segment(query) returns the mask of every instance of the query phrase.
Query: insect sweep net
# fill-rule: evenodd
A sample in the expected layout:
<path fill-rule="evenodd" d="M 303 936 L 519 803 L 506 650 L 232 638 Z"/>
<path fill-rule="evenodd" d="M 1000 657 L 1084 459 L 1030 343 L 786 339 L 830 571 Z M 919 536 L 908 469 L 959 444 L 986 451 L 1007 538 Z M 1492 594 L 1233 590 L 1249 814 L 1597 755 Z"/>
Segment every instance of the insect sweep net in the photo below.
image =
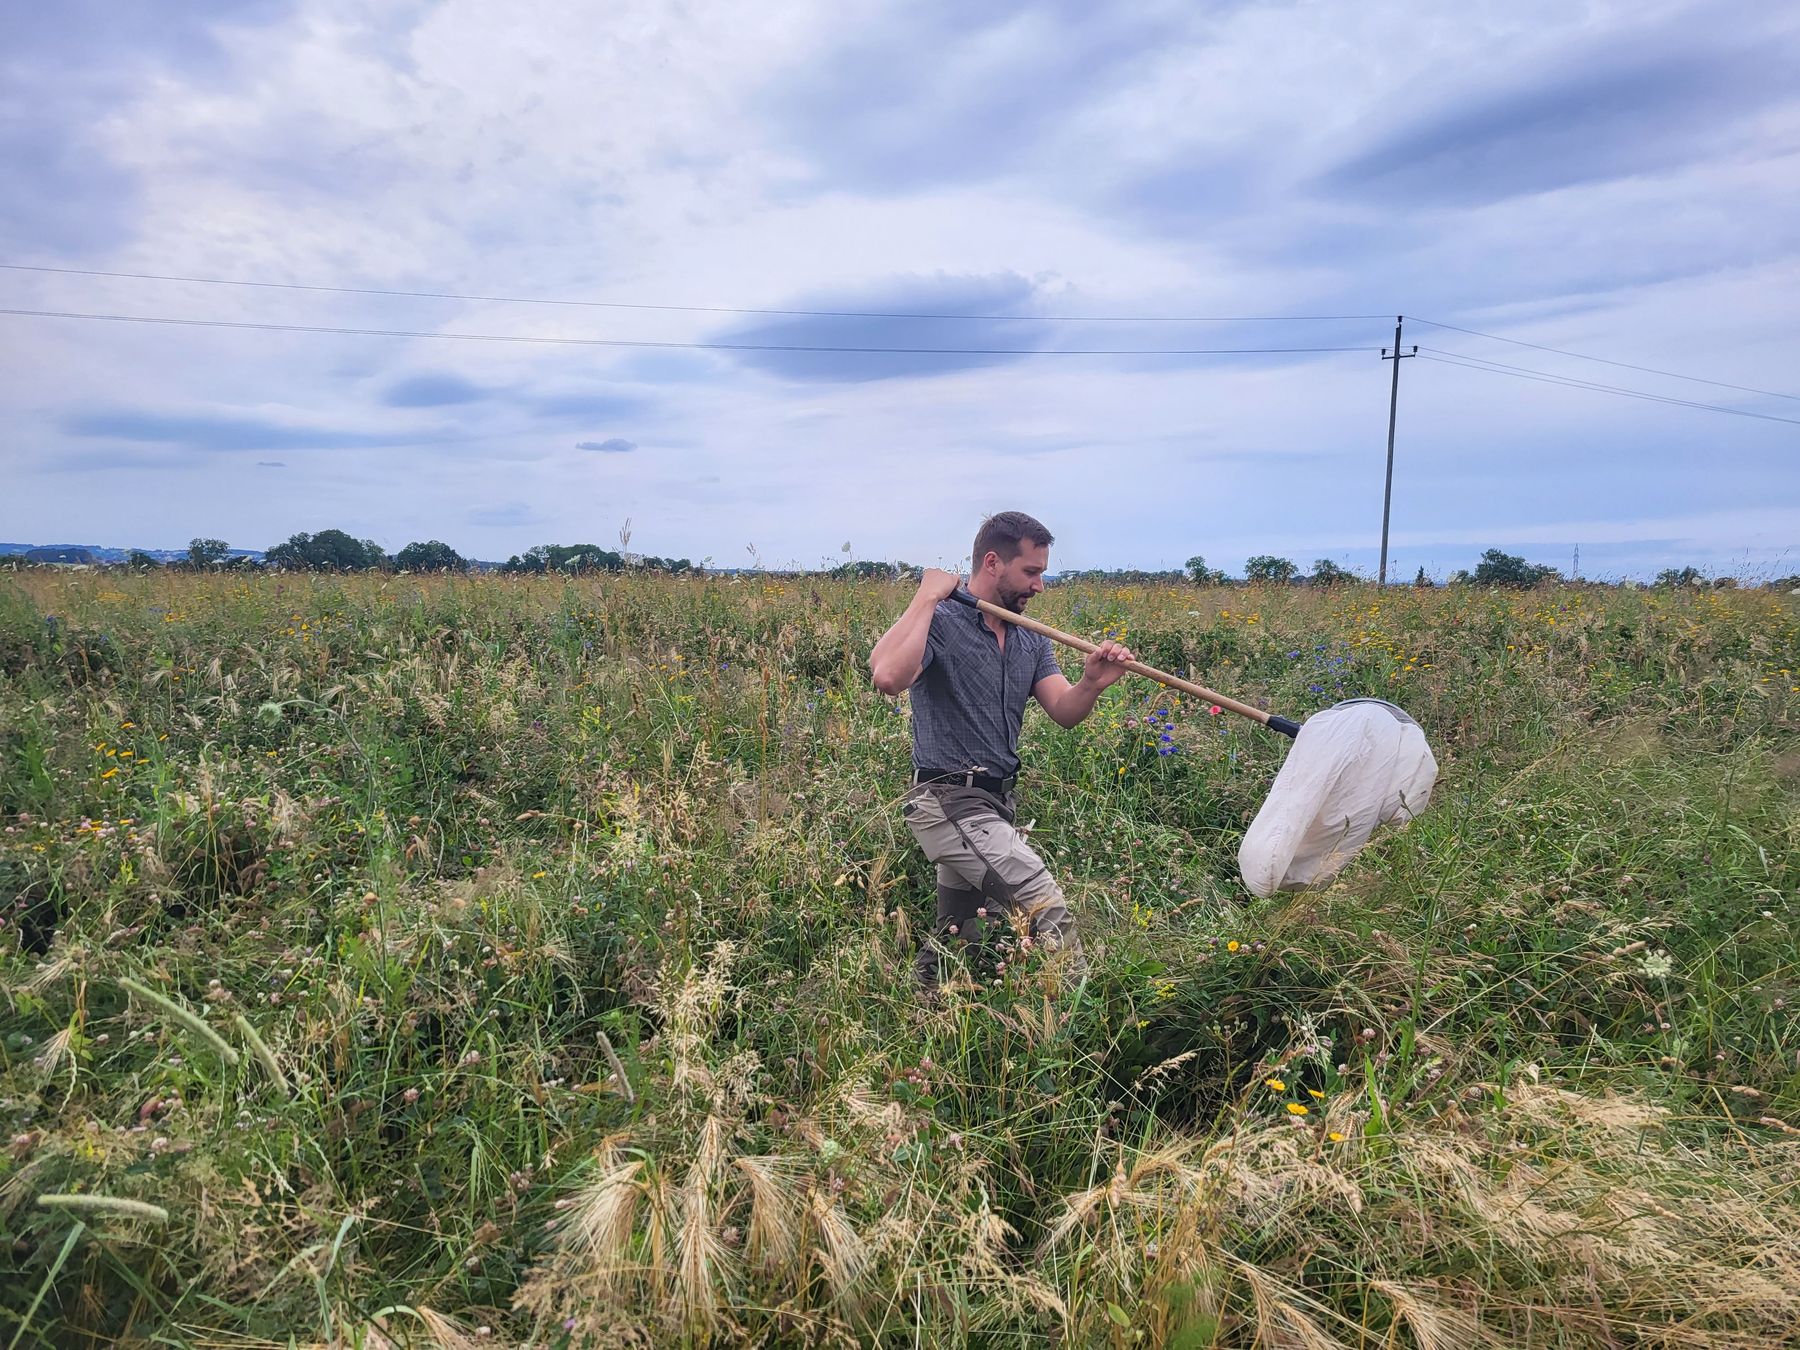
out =
<path fill-rule="evenodd" d="M 1330 882 L 1383 824 L 1407 821 L 1425 809 L 1437 776 L 1437 765 L 1420 727 L 1398 707 L 1379 699 L 1350 699 L 1314 714 L 1304 723 L 1265 801 L 1244 837 L 1239 852 L 1240 871 L 1247 888 L 1259 897 Z"/>

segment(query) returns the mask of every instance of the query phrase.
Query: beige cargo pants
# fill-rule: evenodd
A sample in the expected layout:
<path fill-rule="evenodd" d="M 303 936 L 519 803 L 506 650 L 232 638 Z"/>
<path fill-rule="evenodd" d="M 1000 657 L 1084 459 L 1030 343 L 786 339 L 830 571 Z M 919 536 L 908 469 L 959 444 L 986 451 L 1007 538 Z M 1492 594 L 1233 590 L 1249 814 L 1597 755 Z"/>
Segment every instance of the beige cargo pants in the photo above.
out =
<path fill-rule="evenodd" d="M 937 913 L 933 931 L 922 944 L 917 959 L 917 978 L 925 989 L 936 989 L 943 979 L 945 957 L 953 959 L 957 947 L 972 943 L 980 948 L 987 935 L 986 919 L 994 918 L 1004 934 L 1009 928 L 1045 951 L 1068 953 L 1079 970 L 1081 946 L 1061 889 L 1044 862 L 1015 827 L 1015 797 L 1010 793 L 1003 799 L 978 788 L 951 782 L 916 785 L 903 800 L 902 811 L 908 826 L 937 872 Z"/>

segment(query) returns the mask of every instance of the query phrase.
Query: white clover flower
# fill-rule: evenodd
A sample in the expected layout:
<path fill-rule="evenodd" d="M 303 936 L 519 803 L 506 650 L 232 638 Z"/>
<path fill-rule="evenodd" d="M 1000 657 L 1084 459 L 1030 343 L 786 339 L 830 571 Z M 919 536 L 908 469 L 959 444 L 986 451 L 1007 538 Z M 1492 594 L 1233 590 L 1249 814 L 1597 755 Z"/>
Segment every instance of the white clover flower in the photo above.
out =
<path fill-rule="evenodd" d="M 1646 953 L 1641 959 L 1640 965 L 1645 975 L 1655 978 L 1667 978 L 1673 971 L 1673 960 L 1665 951 L 1657 950 Z"/>

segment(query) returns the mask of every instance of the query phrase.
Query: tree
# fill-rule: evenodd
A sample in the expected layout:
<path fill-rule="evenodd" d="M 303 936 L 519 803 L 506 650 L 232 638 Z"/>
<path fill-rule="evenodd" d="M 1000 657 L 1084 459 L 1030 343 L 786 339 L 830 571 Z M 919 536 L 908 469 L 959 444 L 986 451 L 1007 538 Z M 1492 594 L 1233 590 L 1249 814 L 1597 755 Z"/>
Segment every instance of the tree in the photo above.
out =
<path fill-rule="evenodd" d="M 1245 570 L 1246 579 L 1254 583 L 1285 584 L 1292 580 L 1298 572 L 1297 565 L 1290 560 L 1270 555 L 1258 555 L 1247 560 Z"/>
<path fill-rule="evenodd" d="M 301 532 L 266 551 L 265 560 L 269 566 L 301 570 L 357 571 L 384 567 L 389 563 L 385 552 L 372 540 L 357 540 L 342 530 L 328 529 L 313 535 Z"/>
<path fill-rule="evenodd" d="M 1328 559 L 1316 559 L 1313 565 L 1313 570 L 1308 583 L 1315 586 L 1329 586 L 1357 581 L 1355 574 Z"/>
<path fill-rule="evenodd" d="M 213 538 L 196 538 L 191 539 L 188 549 L 187 562 L 188 566 L 196 570 L 202 570 L 218 566 L 225 558 L 229 551 L 229 546 L 225 541 Z"/>
<path fill-rule="evenodd" d="M 566 545 L 540 544 L 528 550 L 522 555 L 514 555 L 498 570 L 513 574 L 542 574 L 547 572 L 578 573 L 601 570 L 617 572 L 624 568 L 624 559 L 620 553 L 589 544 Z"/>
<path fill-rule="evenodd" d="M 1472 581 L 1478 585 L 1518 589 L 1529 589 L 1542 581 L 1560 576 L 1556 569 L 1546 566 L 1529 564 L 1520 556 L 1506 554 L 1497 548 L 1491 548 L 1485 551 L 1473 574 Z"/>
<path fill-rule="evenodd" d="M 1703 577 L 1698 569 L 1690 565 L 1678 569 L 1672 568 L 1664 569 L 1658 573 L 1655 584 L 1660 587 L 1672 588 L 1679 587 L 1697 587 L 1703 583 Z"/>
<path fill-rule="evenodd" d="M 162 565 L 158 559 L 143 550 L 134 549 L 129 552 L 125 565 L 133 570 L 143 571 L 160 569 Z"/>
<path fill-rule="evenodd" d="M 469 562 L 447 544 L 436 539 L 424 542 L 411 542 L 394 556 L 394 564 L 397 569 L 414 572 L 451 571 L 463 572 L 468 570 Z"/>
<path fill-rule="evenodd" d="M 1414 587 L 1419 589 L 1432 588 L 1435 584 L 1422 566 L 1418 570 L 1412 583 Z"/>

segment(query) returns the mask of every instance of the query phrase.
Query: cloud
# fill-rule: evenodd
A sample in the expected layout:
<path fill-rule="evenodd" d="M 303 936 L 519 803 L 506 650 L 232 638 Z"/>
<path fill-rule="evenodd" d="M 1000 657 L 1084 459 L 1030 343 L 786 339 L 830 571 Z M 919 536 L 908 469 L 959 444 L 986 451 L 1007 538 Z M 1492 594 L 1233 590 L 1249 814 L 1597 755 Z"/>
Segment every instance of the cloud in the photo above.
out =
<path fill-rule="evenodd" d="M 257 462 L 257 467 L 269 469 L 284 469 L 288 466 L 283 462 L 279 461 L 269 461 L 266 460 Z"/>
<path fill-rule="evenodd" d="M 1534 65 L 1527 74 L 1415 111 L 1398 131 L 1383 134 L 1318 177 L 1317 185 L 1328 193 L 1371 201 L 1429 206 L 1475 206 L 1512 197 L 1669 168 L 1711 153 L 1737 119 L 1791 95 L 1780 73 L 1800 59 L 1800 44 L 1779 38 L 1754 48 L 1723 47 L 1691 33 L 1668 31 L 1649 42 L 1619 42 L 1616 34 L 1563 55 L 1547 70 Z"/>
<path fill-rule="evenodd" d="M 935 316 L 1016 312 L 1032 308 L 1036 288 L 1030 280 L 1010 272 L 976 276 L 899 277 L 861 287 L 807 294 L 782 303 L 778 308 L 875 314 L 883 317 L 776 317 L 742 323 L 720 334 L 718 342 L 816 350 L 735 351 L 730 354 L 742 365 L 795 381 L 858 382 L 940 375 L 1015 362 L 1047 340 L 1050 326 L 1029 316 L 959 320 Z M 819 348 L 882 348 L 900 351 L 832 351 Z"/>
<path fill-rule="evenodd" d="M 575 448 L 580 450 L 607 453 L 628 453 L 638 448 L 636 443 L 626 439 L 614 437 L 603 441 L 584 441 L 576 443 Z"/>
<path fill-rule="evenodd" d="M 416 443 L 419 438 L 304 427 L 264 420 L 201 414 L 178 415 L 131 410 L 75 414 L 61 420 L 62 430 L 78 437 L 179 445 L 190 449 L 232 451 L 369 448 L 393 445 L 400 442 Z"/>
<path fill-rule="evenodd" d="M 519 398 L 520 405 L 538 417 L 592 420 L 600 420 L 631 416 L 641 411 L 646 405 L 645 399 L 638 395 L 608 390 L 549 394 L 524 395 Z"/>
<path fill-rule="evenodd" d="M 524 502 L 515 501 L 476 509 L 468 512 L 465 518 L 472 525 L 492 527 L 520 527 L 542 523 L 545 518 L 537 509 Z"/>
<path fill-rule="evenodd" d="M 381 401 L 389 407 L 432 407 L 468 403 L 487 397 L 487 390 L 459 375 L 448 373 L 425 373 L 397 380 L 381 394 Z"/>
<path fill-rule="evenodd" d="M 927 185 L 977 180 L 1018 170 L 1065 123 L 1077 119 L 1085 106 L 1128 81 L 1133 67 L 1148 60 L 1177 27 L 1179 11 L 1028 0 L 994 0 L 975 7 L 949 0 L 925 0 L 828 27 L 831 38 L 773 77 L 765 96 L 775 124 L 816 166 L 821 182 L 892 194 Z"/>
<path fill-rule="evenodd" d="M 231 65 L 217 37 L 221 27 L 273 24 L 292 9 L 287 0 L 209 0 L 162 9 L 136 5 L 116 6 L 101 0 L 72 0 L 55 6 L 14 6 L 7 9 L 4 83 L 8 92 L 0 119 L 0 165 L 4 166 L 7 189 L 0 197 L 0 248 L 38 252 L 50 243 L 61 256 L 88 255 L 127 243 L 137 232 L 145 192 L 142 172 L 121 158 L 108 134 L 110 120 L 132 99 L 171 70 L 226 85 L 235 83 Z"/>

